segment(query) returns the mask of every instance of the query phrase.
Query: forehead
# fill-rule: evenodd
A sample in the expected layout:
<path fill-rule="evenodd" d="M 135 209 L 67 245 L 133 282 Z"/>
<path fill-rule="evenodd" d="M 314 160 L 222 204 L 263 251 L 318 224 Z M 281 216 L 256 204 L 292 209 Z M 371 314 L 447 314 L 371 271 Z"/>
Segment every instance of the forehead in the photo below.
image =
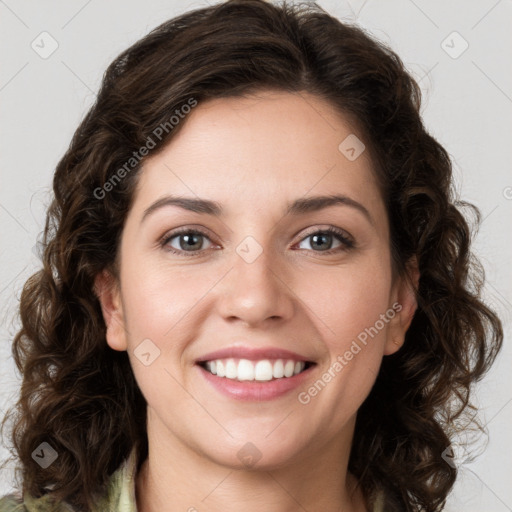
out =
<path fill-rule="evenodd" d="M 145 161 L 137 188 L 134 209 L 142 210 L 151 202 L 166 194 L 175 194 L 208 198 L 223 204 L 227 214 L 238 214 L 247 207 L 281 208 L 282 204 L 303 196 L 342 193 L 374 209 L 377 218 L 382 215 L 383 205 L 374 175 L 368 151 L 364 150 L 355 160 L 347 158 L 345 141 L 358 143 L 360 136 L 353 125 L 327 102 L 311 94 L 264 91 L 247 97 L 214 99 L 199 104 L 187 115 L 179 132 L 162 151 Z"/>

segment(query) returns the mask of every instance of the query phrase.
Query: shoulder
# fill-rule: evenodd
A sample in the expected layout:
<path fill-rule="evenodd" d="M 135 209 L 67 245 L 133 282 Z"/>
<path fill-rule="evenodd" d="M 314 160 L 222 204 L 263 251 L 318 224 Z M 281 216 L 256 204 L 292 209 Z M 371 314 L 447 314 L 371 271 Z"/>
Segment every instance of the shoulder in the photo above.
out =
<path fill-rule="evenodd" d="M 0 498 L 0 512 L 72 512 L 72 509 L 64 503 L 54 503 L 48 494 L 36 499 L 30 496 L 23 498 L 19 496 L 11 494 L 12 495 L 7 495 Z"/>
<path fill-rule="evenodd" d="M 13 495 L 7 495 L 0 498 L 0 512 L 28 512 L 25 506 L 23 503 L 22 499 L 17 496 Z"/>
<path fill-rule="evenodd" d="M 104 493 L 97 497 L 95 508 L 96 512 L 137 512 L 135 492 L 135 478 L 137 467 L 137 452 L 134 446 L 129 456 L 111 476 L 107 485 Z M 74 512 L 72 506 L 65 502 L 56 502 L 48 493 L 36 498 L 27 493 L 22 497 L 19 495 L 11 494 L 0 497 L 0 512 Z"/>

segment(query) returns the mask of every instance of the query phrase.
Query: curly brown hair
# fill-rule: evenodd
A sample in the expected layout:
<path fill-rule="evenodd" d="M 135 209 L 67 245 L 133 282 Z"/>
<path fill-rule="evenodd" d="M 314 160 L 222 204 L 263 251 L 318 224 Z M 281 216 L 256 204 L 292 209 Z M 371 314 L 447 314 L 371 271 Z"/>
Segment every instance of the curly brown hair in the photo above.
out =
<path fill-rule="evenodd" d="M 106 343 L 105 324 L 94 286 L 95 276 L 107 269 L 117 278 L 120 235 L 132 201 L 143 158 L 105 194 L 99 194 L 154 131 L 192 98 L 199 103 L 211 98 L 242 96 L 261 89 L 311 93 L 331 103 L 341 114 L 354 120 L 368 144 L 390 220 L 392 261 L 398 276 L 407 277 L 406 262 L 416 255 L 421 277 L 416 291 L 418 307 L 401 350 L 383 360 L 375 385 L 359 410 L 348 468 L 358 479 L 365 495 L 371 497 L 376 488 L 386 488 L 388 503 L 398 503 L 402 511 L 441 511 L 458 472 L 441 457 L 449 445 L 457 417 L 471 409 L 470 390 L 492 364 L 502 344 L 502 325 L 497 315 L 480 298 L 485 272 L 470 250 L 472 233 L 461 209 L 469 208 L 480 223 L 480 211 L 470 203 L 456 200 L 449 154 L 426 130 L 420 117 L 421 90 L 398 57 L 389 47 L 373 39 L 362 29 L 332 17 L 315 4 L 277 5 L 261 0 L 232 0 L 186 13 L 163 23 L 118 56 L 106 70 L 97 99 L 78 127 L 67 150 L 57 166 L 53 181 L 54 198 L 47 213 L 44 235 L 43 267 L 24 284 L 19 307 L 21 326 L 13 341 L 13 357 L 23 379 L 18 403 L 3 420 L 13 419 L 11 438 L 20 466 L 23 492 L 37 497 L 49 493 L 83 511 L 93 508 L 95 496 L 103 490 L 108 478 L 136 445 L 140 462 L 147 456 L 146 403 L 135 380 L 126 352 L 113 351 Z M 59 454 L 59 462 L 41 472 L 30 455 L 41 442 L 48 442 Z M 182 127 L 186 120 L 162 135 L 151 155 L 162 149 Z"/>

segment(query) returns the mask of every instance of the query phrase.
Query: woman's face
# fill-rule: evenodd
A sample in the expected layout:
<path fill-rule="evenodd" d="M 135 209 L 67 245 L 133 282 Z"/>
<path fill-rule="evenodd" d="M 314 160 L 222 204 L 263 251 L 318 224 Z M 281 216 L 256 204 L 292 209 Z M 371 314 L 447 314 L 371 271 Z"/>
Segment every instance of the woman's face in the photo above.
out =
<path fill-rule="evenodd" d="M 120 288 L 108 289 L 105 275 L 98 277 L 109 345 L 116 350 L 128 350 L 135 377 L 148 403 L 148 430 L 167 450 L 186 449 L 223 465 L 271 467 L 348 449 L 357 411 L 373 385 L 383 356 L 398 350 L 416 307 L 413 296 L 402 281 L 392 282 L 388 217 L 374 178 L 368 152 L 355 137 L 354 128 L 328 104 L 312 95 L 262 91 L 258 96 L 212 100 L 194 107 L 182 129 L 164 150 L 145 161 L 132 207 L 126 219 L 120 246 Z M 343 196 L 338 202 L 312 199 L 321 196 Z M 304 371 L 288 378 L 283 372 L 300 371 L 304 365 Z M 181 204 L 171 203 L 170 198 L 187 198 Z M 331 228 L 340 233 L 324 233 Z"/>

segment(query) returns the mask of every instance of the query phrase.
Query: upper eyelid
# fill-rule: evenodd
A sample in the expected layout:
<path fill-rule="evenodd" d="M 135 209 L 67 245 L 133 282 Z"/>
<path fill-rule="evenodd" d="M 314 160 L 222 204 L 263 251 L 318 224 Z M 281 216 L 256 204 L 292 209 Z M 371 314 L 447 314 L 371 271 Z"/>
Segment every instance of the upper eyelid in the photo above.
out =
<path fill-rule="evenodd" d="M 331 234 L 339 236 L 341 235 L 344 236 L 354 242 L 354 237 L 350 233 L 344 229 L 336 226 L 330 226 L 324 225 L 328 227 L 315 226 L 310 228 L 306 228 L 306 230 L 301 239 L 302 239 L 318 232 L 323 232 L 332 229 L 336 231 L 340 231 L 341 233 L 334 232 Z"/>

